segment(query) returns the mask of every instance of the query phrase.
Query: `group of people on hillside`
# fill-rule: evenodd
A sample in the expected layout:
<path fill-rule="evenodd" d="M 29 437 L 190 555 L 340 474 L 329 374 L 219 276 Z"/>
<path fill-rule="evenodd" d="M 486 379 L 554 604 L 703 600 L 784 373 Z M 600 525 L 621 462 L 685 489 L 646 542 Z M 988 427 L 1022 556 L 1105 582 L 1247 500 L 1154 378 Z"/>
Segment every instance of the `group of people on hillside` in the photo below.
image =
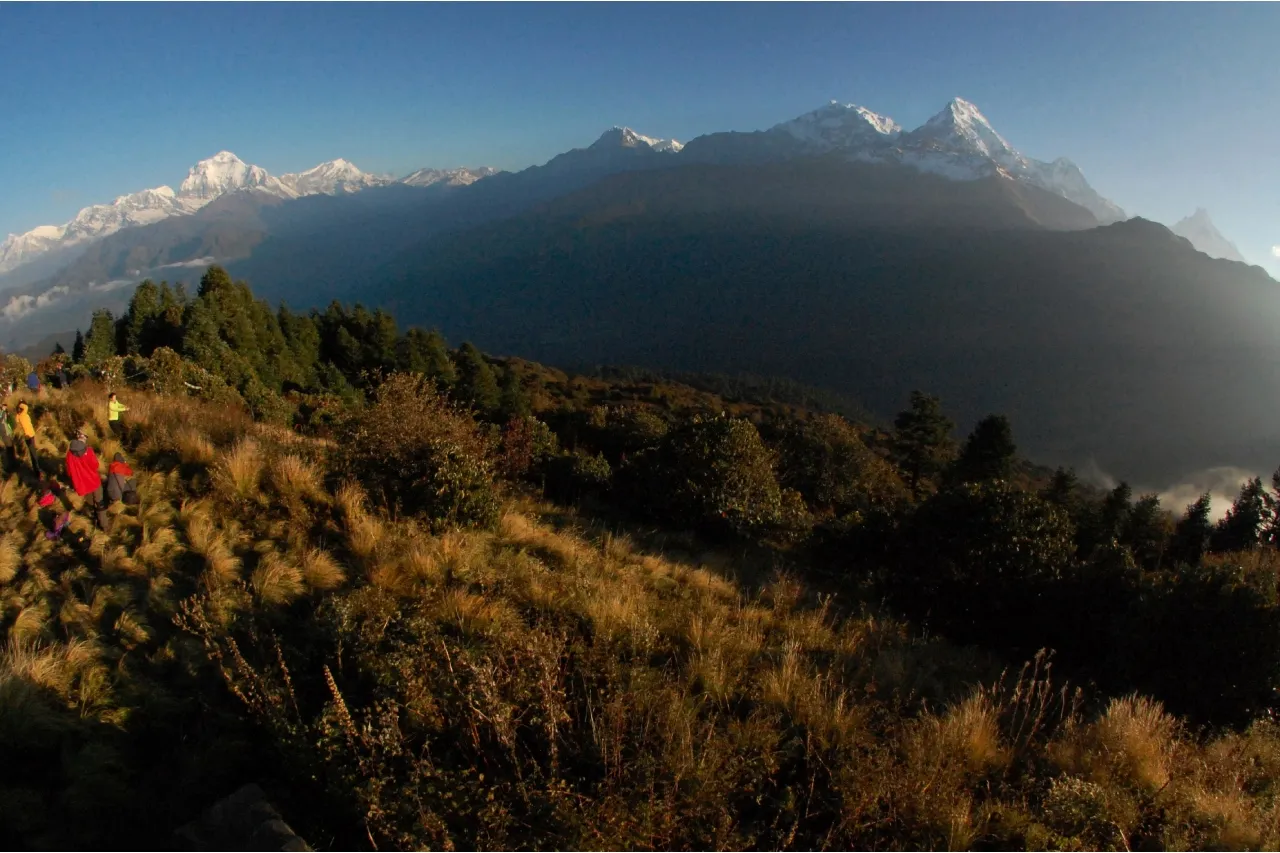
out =
<path fill-rule="evenodd" d="M 104 480 L 100 473 L 99 461 L 83 430 L 78 430 L 66 453 L 65 468 L 73 490 L 83 499 L 86 507 L 92 510 L 98 527 L 106 531 L 111 520 L 106 508 L 118 501 L 128 505 L 137 505 L 139 498 L 133 472 L 121 453 L 115 453 Z M 24 456 L 29 456 L 32 470 L 37 479 L 40 494 L 38 502 L 44 508 L 50 508 L 63 489 L 56 478 L 46 478 L 42 469 L 35 442 L 36 435 L 29 405 L 24 399 L 18 403 L 11 417 L 7 403 L 0 401 L 0 443 L 6 463 L 11 459 L 15 469 L 22 464 Z M 121 414 L 128 410 L 113 391 L 108 397 L 108 423 L 114 435 L 123 439 L 124 429 Z M 49 538 L 57 538 L 69 519 L 69 513 L 63 512 L 51 526 Z"/>
<path fill-rule="evenodd" d="M 59 360 L 54 362 L 48 373 L 47 378 L 56 388 L 65 389 L 70 386 L 70 380 L 66 371 L 65 361 Z M 25 383 L 28 391 L 37 397 L 44 396 L 45 386 L 37 369 L 32 369 L 26 376 Z M 9 393 L 13 393 L 17 389 L 15 381 L 9 381 L 5 384 Z"/>

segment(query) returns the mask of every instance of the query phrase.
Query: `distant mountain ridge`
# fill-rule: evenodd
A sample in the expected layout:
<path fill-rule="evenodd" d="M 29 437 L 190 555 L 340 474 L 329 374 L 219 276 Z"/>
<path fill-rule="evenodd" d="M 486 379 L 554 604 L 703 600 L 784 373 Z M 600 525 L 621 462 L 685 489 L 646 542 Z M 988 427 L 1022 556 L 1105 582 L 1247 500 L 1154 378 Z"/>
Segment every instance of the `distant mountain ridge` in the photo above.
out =
<path fill-rule="evenodd" d="M 55 252 L 66 255 L 126 228 L 149 225 L 174 216 L 191 215 L 225 194 L 254 189 L 286 200 L 307 196 L 347 194 L 394 183 L 396 179 L 366 173 L 345 159 L 331 160 L 301 172 L 274 176 L 261 167 L 244 162 L 232 152 L 224 150 L 193 165 L 176 192 L 168 185 L 119 196 L 112 203 L 88 206 L 64 225 L 42 225 L 22 234 L 10 234 L 0 245 L 0 275 L 12 272 Z M 441 170 L 454 185 L 464 185 L 497 173 L 495 168 Z M 421 175 L 439 170 L 419 170 L 401 180 L 415 186 L 423 185 Z"/>

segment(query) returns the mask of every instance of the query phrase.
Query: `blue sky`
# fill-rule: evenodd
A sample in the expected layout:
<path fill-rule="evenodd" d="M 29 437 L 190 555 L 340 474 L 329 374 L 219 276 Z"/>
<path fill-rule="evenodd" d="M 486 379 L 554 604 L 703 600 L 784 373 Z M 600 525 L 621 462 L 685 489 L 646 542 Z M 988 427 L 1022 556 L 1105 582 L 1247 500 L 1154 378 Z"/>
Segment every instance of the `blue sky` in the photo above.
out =
<path fill-rule="evenodd" d="M 1249 259 L 1280 275 L 1280 164 L 1280 4 L 535 4 L 0 4 L 0 235 L 69 219 L 81 207 L 146 187 L 179 183 L 193 162 L 225 148 L 277 174 L 343 156 L 368 171 L 403 174 L 421 166 L 492 165 L 515 170 L 589 143 L 614 123 L 682 140 L 717 130 L 762 129 L 836 99 L 865 105 L 913 128 L 958 95 L 976 103 L 1010 143 L 1032 157 L 1075 159 L 1095 187 L 1131 213 L 1171 223 L 1202 205 Z"/>

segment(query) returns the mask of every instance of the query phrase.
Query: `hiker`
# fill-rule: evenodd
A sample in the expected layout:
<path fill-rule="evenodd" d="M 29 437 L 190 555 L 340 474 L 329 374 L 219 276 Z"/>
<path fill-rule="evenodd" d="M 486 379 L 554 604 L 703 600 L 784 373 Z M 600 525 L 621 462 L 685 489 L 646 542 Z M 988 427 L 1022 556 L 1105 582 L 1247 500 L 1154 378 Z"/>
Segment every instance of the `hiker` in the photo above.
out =
<path fill-rule="evenodd" d="M 139 496 L 131 467 L 125 461 L 122 453 L 116 453 L 108 469 L 108 474 L 106 482 L 106 493 L 109 505 L 119 501 L 131 506 L 139 504 Z"/>
<path fill-rule="evenodd" d="M 34 394 L 39 395 L 42 393 L 43 387 L 40 381 L 38 373 L 34 369 L 27 375 L 27 385 L 29 390 Z"/>
<path fill-rule="evenodd" d="M 0 401 L 0 455 L 4 460 L 0 470 L 9 470 L 11 459 L 14 471 L 17 471 L 17 457 L 15 449 L 15 434 L 6 402 Z"/>
<path fill-rule="evenodd" d="M 35 431 L 30 417 L 29 406 L 25 401 L 19 401 L 14 417 L 15 427 L 15 458 L 19 455 L 20 445 L 24 444 L 29 454 L 33 470 L 39 476 L 40 468 L 39 461 L 35 446 Z"/>
<path fill-rule="evenodd" d="M 118 401 L 116 392 L 110 392 L 108 398 L 108 416 L 109 426 L 113 434 L 118 438 L 123 439 L 124 433 L 124 427 L 119 415 L 129 409 Z"/>
<path fill-rule="evenodd" d="M 92 448 L 88 446 L 86 434 L 81 430 L 69 446 L 66 457 L 66 468 L 74 490 L 95 512 L 98 528 L 104 531 L 108 530 L 109 518 L 106 509 L 98 459 Z"/>

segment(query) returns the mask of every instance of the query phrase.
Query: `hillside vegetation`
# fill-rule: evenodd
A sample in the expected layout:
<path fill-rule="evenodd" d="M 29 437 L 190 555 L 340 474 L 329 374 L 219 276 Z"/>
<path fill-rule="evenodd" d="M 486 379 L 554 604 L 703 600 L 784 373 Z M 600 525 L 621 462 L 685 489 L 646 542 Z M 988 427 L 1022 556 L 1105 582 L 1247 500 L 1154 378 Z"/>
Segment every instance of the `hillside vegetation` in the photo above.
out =
<path fill-rule="evenodd" d="M 104 462 L 121 450 L 138 473 L 142 504 L 115 507 L 105 532 L 68 489 L 73 521 L 58 539 L 44 536 L 54 516 L 25 466 L 0 483 L 0 628 L 7 638 L 0 670 L 0 839 L 15 847 L 173 847 L 173 831 L 246 782 L 257 782 L 311 846 L 371 849 L 872 848 L 1273 848 L 1280 843 L 1280 733 L 1271 721 L 1278 673 L 1274 492 L 1253 481 L 1217 527 L 1198 503 L 1177 522 L 1151 498 L 1092 492 L 1019 459 L 1007 420 L 991 415 L 958 444 L 936 399 L 916 394 L 890 429 L 871 429 L 802 405 L 815 399 L 795 389 L 707 380 L 734 398 L 648 377 L 570 377 L 528 362 L 495 360 L 356 308 L 303 317 L 272 311 L 215 270 L 192 298 L 173 288 L 141 288 L 121 322 L 100 314 L 76 350 L 75 382 L 32 399 L 40 455 L 52 474 L 79 428 Z M 107 382 L 129 405 L 121 441 L 106 428 Z M 23 377 L 28 366 L 9 356 L 5 371 Z"/>

